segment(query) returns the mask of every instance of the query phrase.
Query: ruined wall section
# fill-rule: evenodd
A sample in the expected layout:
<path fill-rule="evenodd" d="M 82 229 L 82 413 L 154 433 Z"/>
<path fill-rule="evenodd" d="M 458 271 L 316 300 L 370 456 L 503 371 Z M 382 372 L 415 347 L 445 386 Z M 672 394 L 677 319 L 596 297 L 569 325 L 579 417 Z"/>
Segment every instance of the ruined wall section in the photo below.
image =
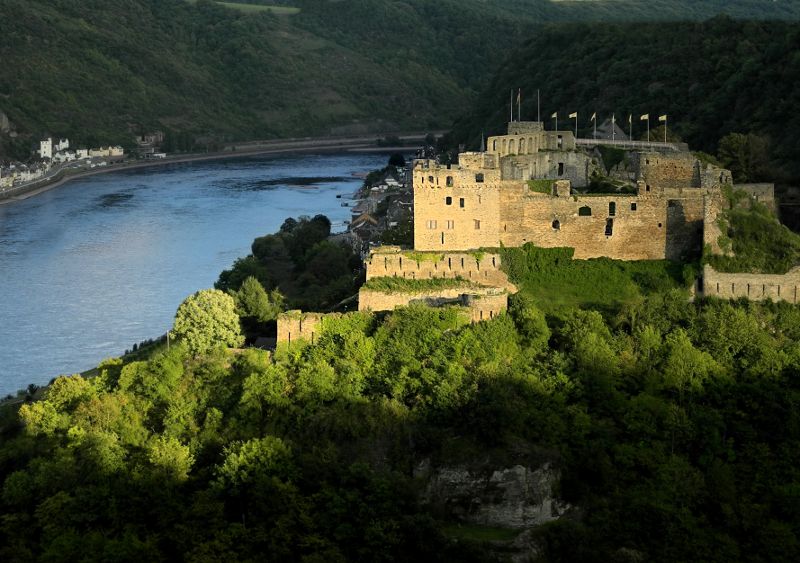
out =
<path fill-rule="evenodd" d="M 526 187 L 508 186 L 504 189 L 501 204 L 501 242 L 507 246 L 520 246 L 530 241 L 539 247 L 571 247 L 575 249 L 574 257 L 580 259 L 602 257 L 626 260 L 664 259 L 666 251 L 666 203 L 662 193 L 656 190 L 644 194 L 628 195 L 571 195 L 552 196 L 533 192 Z"/>
<path fill-rule="evenodd" d="M 534 179 L 569 180 L 575 188 L 582 188 L 588 186 L 592 171 L 601 170 L 599 165 L 595 163 L 590 155 L 577 151 L 548 151 L 530 155 L 523 155 L 507 156 L 501 160 L 502 179 L 523 181 Z"/>
<path fill-rule="evenodd" d="M 677 188 L 664 188 L 663 192 L 667 207 L 666 258 L 677 261 L 696 259 L 702 251 L 702 246 L 705 210 L 705 199 L 708 191 L 700 188 L 681 187 Z"/>
<path fill-rule="evenodd" d="M 701 187 L 700 163 L 691 153 L 676 153 L 672 154 L 649 152 L 640 152 L 632 154 L 631 158 L 637 171 L 636 181 L 641 181 L 652 188 L 674 188 Z"/>
<path fill-rule="evenodd" d="M 756 201 L 763 204 L 772 211 L 775 212 L 777 208 L 775 198 L 773 183 L 749 183 L 745 184 L 733 184 L 733 190 L 740 190 L 744 191 Z"/>
<path fill-rule="evenodd" d="M 322 324 L 326 315 L 321 313 L 304 313 L 298 310 L 293 310 L 279 315 L 277 321 L 277 342 L 293 344 L 299 341 L 307 341 L 313 344 L 318 337 L 322 329 Z"/>
<path fill-rule="evenodd" d="M 425 257 L 419 253 L 411 254 L 402 252 L 398 247 L 381 247 L 372 251 L 366 262 L 366 280 L 381 277 L 398 277 L 419 280 L 439 278 L 461 278 L 467 281 L 481 285 L 506 289 L 513 292 L 516 288 L 501 269 L 501 258 L 499 254 L 491 253 L 470 254 L 466 253 L 432 253 Z"/>
<path fill-rule="evenodd" d="M 784 275 L 772 274 L 728 273 L 718 272 L 707 264 L 703 271 L 703 295 L 726 299 L 737 299 L 743 297 L 756 301 L 771 299 L 775 301 L 785 301 L 796 304 L 798 303 L 798 288 L 800 288 L 800 267 L 795 267 Z"/>
<path fill-rule="evenodd" d="M 359 293 L 359 311 L 391 311 L 398 307 L 402 307 L 414 304 L 423 304 L 429 306 L 438 307 L 450 305 L 464 307 L 473 322 L 492 319 L 507 309 L 508 294 L 504 291 L 493 288 L 470 288 L 466 287 L 441 289 L 421 292 L 384 292 L 362 288 Z"/>

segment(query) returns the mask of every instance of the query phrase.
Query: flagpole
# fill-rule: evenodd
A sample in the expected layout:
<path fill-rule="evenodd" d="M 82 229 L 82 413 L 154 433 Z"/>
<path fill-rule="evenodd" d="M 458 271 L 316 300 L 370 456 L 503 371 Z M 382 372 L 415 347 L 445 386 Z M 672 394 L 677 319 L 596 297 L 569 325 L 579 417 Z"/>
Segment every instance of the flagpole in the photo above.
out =
<path fill-rule="evenodd" d="M 664 119 L 665 124 L 664 139 L 665 145 L 667 142 L 667 129 L 668 127 L 667 122 L 668 118 L 666 114 L 665 115 L 665 121 Z"/>
<path fill-rule="evenodd" d="M 612 143 L 615 142 L 615 114 L 612 113 Z"/>
<path fill-rule="evenodd" d="M 537 90 L 537 121 L 541 122 L 540 111 L 540 92 L 538 88 Z"/>
<path fill-rule="evenodd" d="M 596 112 L 594 114 L 593 125 L 594 123 L 594 134 L 593 136 L 595 141 L 597 139 L 597 135 L 596 124 L 597 121 Z"/>
<path fill-rule="evenodd" d="M 578 118 L 577 113 L 576 111 L 575 122 L 575 137 L 577 140 L 578 136 Z"/>
<path fill-rule="evenodd" d="M 521 88 L 519 88 L 518 93 L 517 101 L 518 105 L 518 121 L 522 122 L 521 121 Z"/>
<path fill-rule="evenodd" d="M 650 141 L 650 133 L 649 124 L 650 126 L 649 119 L 649 112 L 647 115 L 647 138 L 648 144 Z"/>
<path fill-rule="evenodd" d="M 510 121 L 513 122 L 513 87 L 510 91 Z"/>

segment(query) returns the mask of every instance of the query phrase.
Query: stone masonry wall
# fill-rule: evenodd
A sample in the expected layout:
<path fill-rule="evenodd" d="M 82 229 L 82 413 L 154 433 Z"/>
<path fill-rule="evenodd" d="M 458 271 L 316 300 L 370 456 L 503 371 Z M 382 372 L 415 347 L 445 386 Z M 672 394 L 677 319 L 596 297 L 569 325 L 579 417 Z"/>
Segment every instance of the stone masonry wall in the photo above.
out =
<path fill-rule="evenodd" d="M 455 278 L 459 277 L 481 285 L 497 287 L 515 291 L 516 289 L 509 281 L 505 273 L 500 269 L 501 259 L 499 254 L 487 253 L 477 256 L 466 253 L 451 253 L 433 254 L 429 259 L 417 260 L 402 251 L 397 247 L 382 247 L 373 251 L 365 262 L 367 273 L 365 279 L 369 280 L 378 277 L 400 277 L 410 279 Z"/>
<path fill-rule="evenodd" d="M 298 310 L 293 311 L 289 311 L 280 315 L 277 320 L 277 342 L 281 343 L 285 342 L 291 344 L 300 340 L 304 340 L 313 343 L 321 330 L 325 315 L 321 313 L 303 313 Z"/>
<path fill-rule="evenodd" d="M 794 304 L 798 303 L 798 289 L 800 285 L 800 267 L 795 267 L 784 275 L 770 274 L 726 273 L 718 272 L 707 264 L 703 271 L 703 295 L 728 299 L 737 299 L 743 297 L 756 301 L 771 299 L 775 301 L 787 301 Z"/>
<path fill-rule="evenodd" d="M 700 187 L 700 168 L 697 159 L 689 153 L 681 153 L 671 154 L 646 152 L 644 153 L 636 153 L 632 156 L 637 162 L 638 175 L 637 179 L 652 187 L 676 188 L 687 187 Z"/>
<path fill-rule="evenodd" d="M 420 303 L 432 306 L 453 305 L 465 307 L 469 312 L 470 317 L 473 322 L 491 319 L 507 309 L 507 293 L 493 288 L 466 288 L 451 288 L 412 293 L 408 292 L 394 292 L 390 293 L 362 288 L 359 293 L 359 311 L 391 311 L 398 307 L 402 307 L 414 303 Z"/>

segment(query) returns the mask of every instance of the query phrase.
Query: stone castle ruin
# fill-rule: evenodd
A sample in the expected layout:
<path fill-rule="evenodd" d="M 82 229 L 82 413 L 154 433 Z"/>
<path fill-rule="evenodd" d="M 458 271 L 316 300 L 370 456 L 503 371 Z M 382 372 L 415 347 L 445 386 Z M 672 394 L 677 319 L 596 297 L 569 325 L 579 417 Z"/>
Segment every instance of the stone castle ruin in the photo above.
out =
<path fill-rule="evenodd" d="M 725 205 L 724 189 L 733 187 L 731 172 L 700 161 L 683 144 L 577 139 L 570 131 L 546 131 L 542 122 L 510 122 L 507 134 L 488 138 L 485 151 L 460 153 L 457 164 L 443 164 L 431 159 L 414 160 L 411 171 L 414 202 L 414 251 L 405 251 L 397 247 L 374 248 L 366 260 L 367 284 L 359 292 L 359 311 L 382 311 L 416 302 L 437 305 L 461 305 L 474 323 L 491 318 L 506 309 L 508 294 L 517 291 L 500 267 L 500 255 L 478 251 L 484 248 L 515 247 L 530 243 L 543 248 L 572 247 L 575 260 L 602 257 L 623 260 L 697 259 L 704 246 L 721 253 L 717 217 Z M 796 269 L 784 276 L 718 273 L 706 265 L 700 291 L 723 298 L 780 299 L 796 302 L 800 278 Z M 770 183 L 735 186 L 774 210 L 774 188 Z M 368 281 L 381 278 L 413 281 L 406 290 L 373 287 Z M 428 287 L 415 281 L 450 279 L 450 285 L 431 283 Z M 295 338 L 308 331 L 293 325 Z M 605 162 L 604 151 L 614 157 L 619 162 Z M 592 185 L 605 181 L 600 190 Z M 319 325 L 316 319 L 305 326 Z"/>

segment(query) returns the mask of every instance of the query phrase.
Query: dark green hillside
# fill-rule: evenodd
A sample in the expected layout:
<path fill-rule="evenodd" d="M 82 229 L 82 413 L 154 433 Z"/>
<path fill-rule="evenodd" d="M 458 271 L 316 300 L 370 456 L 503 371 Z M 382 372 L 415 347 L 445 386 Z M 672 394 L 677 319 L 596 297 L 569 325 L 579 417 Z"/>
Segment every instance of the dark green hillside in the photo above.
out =
<path fill-rule="evenodd" d="M 709 17 L 722 9 L 742 17 L 797 17 L 800 12 L 796 2 L 717 1 L 639 2 L 581 2 L 449 0 L 408 0 L 404 2 L 385 0 L 297 0 L 229 2 L 170 0 L 1 0 L 0 11 L 0 108 L 23 135 L 14 142 L 0 134 L 0 151 L 26 156 L 29 138 L 48 132 L 88 143 L 129 142 L 134 133 L 156 129 L 173 130 L 179 148 L 191 148 L 199 136 L 201 147 L 221 141 L 282 136 L 446 127 L 469 106 L 497 65 L 530 33 L 530 26 L 541 22 L 570 21 L 648 20 Z M 276 9 L 257 10 L 268 4 Z"/>
<path fill-rule="evenodd" d="M 602 120 L 615 112 L 619 123 L 627 130 L 627 115 L 634 114 L 634 137 L 645 133 L 645 124 L 639 121 L 639 115 L 650 112 L 653 128 L 658 114 L 669 113 L 671 128 L 694 148 L 715 153 L 719 139 L 731 132 L 756 133 L 771 139 L 770 153 L 783 170 L 773 170 L 773 179 L 800 177 L 800 90 L 796 86 L 800 81 L 800 24 L 775 22 L 741 22 L 722 17 L 703 23 L 620 24 L 597 26 L 546 27 L 508 57 L 484 91 L 474 109 L 456 124 L 456 138 L 478 146 L 480 131 L 501 132 L 508 115 L 508 92 L 511 87 L 523 87 L 523 118 L 536 119 L 535 89 L 541 89 L 543 117 L 552 128 L 551 113 L 560 111 L 560 127 L 572 125 L 566 114 L 578 110 L 584 134 L 590 131 L 589 115 L 596 110 Z"/>

